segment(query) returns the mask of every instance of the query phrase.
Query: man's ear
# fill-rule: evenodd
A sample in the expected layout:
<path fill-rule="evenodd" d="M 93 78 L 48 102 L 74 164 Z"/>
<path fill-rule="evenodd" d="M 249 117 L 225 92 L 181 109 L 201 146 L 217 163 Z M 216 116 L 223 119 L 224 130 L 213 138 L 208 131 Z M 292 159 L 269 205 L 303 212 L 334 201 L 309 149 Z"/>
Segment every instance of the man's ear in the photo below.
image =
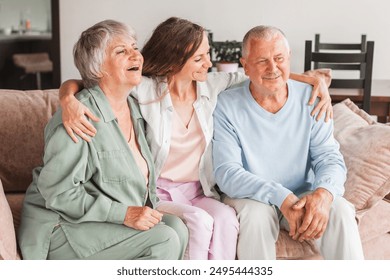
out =
<path fill-rule="evenodd" d="M 240 62 L 245 72 L 246 75 L 246 62 L 245 58 L 241 57 L 240 60 Z"/>

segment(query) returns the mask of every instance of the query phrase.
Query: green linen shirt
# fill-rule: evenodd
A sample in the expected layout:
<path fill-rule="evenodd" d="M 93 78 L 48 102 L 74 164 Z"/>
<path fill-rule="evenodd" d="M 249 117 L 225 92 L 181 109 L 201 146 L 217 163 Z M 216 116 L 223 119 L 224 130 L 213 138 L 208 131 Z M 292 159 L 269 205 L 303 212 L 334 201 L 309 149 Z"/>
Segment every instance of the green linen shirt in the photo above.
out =
<path fill-rule="evenodd" d="M 61 109 L 55 113 L 45 129 L 45 148 L 43 166 L 35 168 L 33 172 L 33 181 L 27 191 L 23 207 L 21 224 L 18 237 L 21 250 L 24 259 L 46 259 L 49 250 L 51 234 L 56 226 L 61 226 L 71 246 L 80 258 L 87 257 L 134 235 L 138 232 L 123 225 L 128 206 L 144 206 L 149 198 L 153 206 L 157 203 L 155 177 L 152 158 L 144 134 L 144 121 L 139 111 L 138 105 L 132 97 L 127 98 L 136 136 L 141 152 L 149 167 L 149 182 L 147 186 L 143 175 L 136 162 L 107 99 L 100 88 L 96 87 L 82 90 L 76 97 L 93 112 L 101 120 L 95 124 L 98 132 L 91 142 L 81 141 L 75 144 L 67 134 L 62 122 Z"/>

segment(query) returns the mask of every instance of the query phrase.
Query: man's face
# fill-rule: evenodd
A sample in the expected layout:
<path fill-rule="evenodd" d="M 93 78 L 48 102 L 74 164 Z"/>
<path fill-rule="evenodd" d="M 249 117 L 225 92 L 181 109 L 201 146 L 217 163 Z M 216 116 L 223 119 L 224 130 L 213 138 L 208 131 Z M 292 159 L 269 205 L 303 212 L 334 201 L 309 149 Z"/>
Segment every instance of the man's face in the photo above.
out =
<path fill-rule="evenodd" d="M 286 83 L 290 74 L 290 51 L 286 39 L 280 34 L 276 34 L 270 39 L 250 39 L 246 57 L 241 58 L 241 62 L 244 68 L 246 75 L 250 78 L 252 85 L 256 88 L 260 88 L 263 86 L 276 93 L 282 90 L 286 89 Z"/>

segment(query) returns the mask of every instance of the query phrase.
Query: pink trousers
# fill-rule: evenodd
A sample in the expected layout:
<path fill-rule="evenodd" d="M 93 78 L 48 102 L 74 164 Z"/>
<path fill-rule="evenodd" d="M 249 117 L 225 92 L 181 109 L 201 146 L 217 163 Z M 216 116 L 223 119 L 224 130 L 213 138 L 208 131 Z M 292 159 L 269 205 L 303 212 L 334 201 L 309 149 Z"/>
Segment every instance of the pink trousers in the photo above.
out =
<path fill-rule="evenodd" d="M 182 183 L 177 183 L 164 179 L 159 178 L 157 182 L 157 195 L 160 200 L 157 209 L 160 211 L 172 214 L 181 218 L 189 229 L 189 240 L 184 259 L 201 260 L 234 260 L 236 256 L 236 249 L 239 226 L 234 209 L 227 205 L 215 199 L 207 197 L 204 194 L 199 181 Z"/>

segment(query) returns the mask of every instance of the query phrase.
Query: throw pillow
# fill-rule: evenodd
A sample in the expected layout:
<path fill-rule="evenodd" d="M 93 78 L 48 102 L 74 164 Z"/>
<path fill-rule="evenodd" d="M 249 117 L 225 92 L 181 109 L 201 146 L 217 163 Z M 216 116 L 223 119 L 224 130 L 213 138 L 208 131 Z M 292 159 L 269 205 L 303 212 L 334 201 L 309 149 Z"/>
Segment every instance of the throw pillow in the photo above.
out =
<path fill-rule="evenodd" d="M 340 103 L 334 105 L 334 134 L 336 139 L 340 144 L 340 150 L 343 155 L 348 171 L 344 197 L 354 204 L 358 215 L 364 212 L 372 207 L 390 193 L 390 126 L 376 122 L 364 111 L 358 108 L 351 100 L 348 99 Z"/>
<path fill-rule="evenodd" d="M 17 247 L 14 227 L 12 214 L 3 190 L 3 185 L 0 179 L 0 259 L 11 260 L 18 259 L 17 254 Z"/>

